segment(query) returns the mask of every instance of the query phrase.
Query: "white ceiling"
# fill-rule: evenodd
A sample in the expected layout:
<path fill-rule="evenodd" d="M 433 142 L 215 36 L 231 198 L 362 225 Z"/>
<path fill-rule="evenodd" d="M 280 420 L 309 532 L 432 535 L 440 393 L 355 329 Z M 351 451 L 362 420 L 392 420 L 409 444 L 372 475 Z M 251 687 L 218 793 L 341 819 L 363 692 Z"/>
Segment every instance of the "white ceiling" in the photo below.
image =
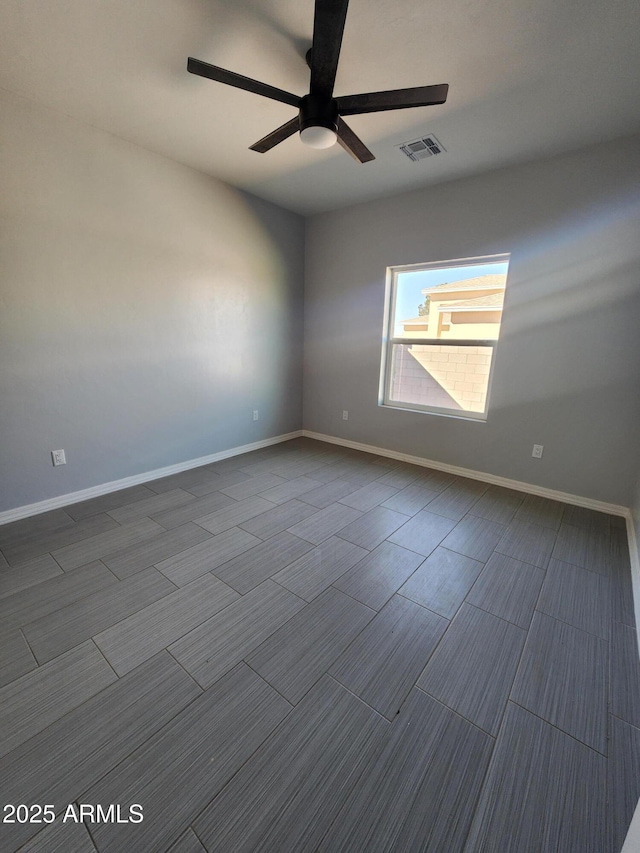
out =
<path fill-rule="evenodd" d="M 640 131 L 640 2 L 630 0 L 351 0 L 336 81 L 336 95 L 449 82 L 449 100 L 442 106 L 350 117 L 348 122 L 377 157 L 374 162 L 358 165 L 338 146 L 325 151 L 309 150 L 294 136 L 264 155 L 249 151 L 247 147 L 295 115 L 292 107 L 186 73 L 186 60 L 189 55 L 301 95 L 308 91 L 309 73 L 303 57 L 312 40 L 313 0 L 2 0 L 0 14 L 3 49 L 0 58 L 0 86 L 301 213 L 311 213 L 536 158 Z M 434 133 L 448 152 L 415 164 L 393 147 L 426 133 Z"/>

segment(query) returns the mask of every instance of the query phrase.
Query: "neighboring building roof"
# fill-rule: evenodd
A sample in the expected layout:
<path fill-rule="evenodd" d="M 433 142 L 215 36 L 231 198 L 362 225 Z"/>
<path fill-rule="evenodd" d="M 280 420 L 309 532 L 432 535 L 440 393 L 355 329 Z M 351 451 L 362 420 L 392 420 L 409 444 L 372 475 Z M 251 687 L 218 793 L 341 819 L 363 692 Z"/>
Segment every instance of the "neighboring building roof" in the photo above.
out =
<path fill-rule="evenodd" d="M 430 288 L 422 289 L 421 294 L 426 295 L 437 293 L 464 290 L 482 290 L 489 289 L 493 290 L 497 289 L 504 290 L 506 282 L 506 274 L 489 274 L 487 275 L 450 283 L 445 282 Z"/>
<path fill-rule="evenodd" d="M 404 325 L 410 324 L 411 325 L 428 325 L 428 315 L 423 315 L 425 316 L 421 316 L 400 321 Z"/>
<path fill-rule="evenodd" d="M 504 293 L 487 294 L 486 296 L 478 297 L 446 303 L 439 307 L 441 311 L 449 311 L 453 309 L 502 309 L 504 300 Z"/>

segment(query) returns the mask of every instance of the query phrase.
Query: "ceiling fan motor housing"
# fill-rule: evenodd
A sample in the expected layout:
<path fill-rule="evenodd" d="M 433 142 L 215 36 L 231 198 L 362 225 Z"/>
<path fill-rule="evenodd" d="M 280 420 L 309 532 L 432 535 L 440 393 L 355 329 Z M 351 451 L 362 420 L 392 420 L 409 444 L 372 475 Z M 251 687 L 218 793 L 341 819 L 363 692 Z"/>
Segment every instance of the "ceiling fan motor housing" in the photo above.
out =
<path fill-rule="evenodd" d="M 310 127 L 324 127 L 337 133 L 338 115 L 338 109 L 337 102 L 333 99 L 329 99 L 311 94 L 309 94 L 301 98 L 299 116 L 300 132 Z"/>

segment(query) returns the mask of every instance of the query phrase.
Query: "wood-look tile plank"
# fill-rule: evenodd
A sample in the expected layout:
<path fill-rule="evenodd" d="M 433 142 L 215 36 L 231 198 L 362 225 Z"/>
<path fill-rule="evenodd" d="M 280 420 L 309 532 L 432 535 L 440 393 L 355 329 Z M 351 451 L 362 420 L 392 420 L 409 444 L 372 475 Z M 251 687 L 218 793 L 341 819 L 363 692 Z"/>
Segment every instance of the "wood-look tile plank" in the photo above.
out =
<path fill-rule="evenodd" d="M 237 502 L 228 496 L 217 491 L 189 502 L 179 507 L 155 514 L 152 519 L 166 529 L 170 530 L 190 522 L 204 518 L 228 508 L 237 507 Z M 236 526 L 232 524 L 228 526 Z"/>
<path fill-rule="evenodd" d="M 237 528 L 231 528 L 216 536 L 213 536 L 200 543 L 156 564 L 157 569 L 178 586 L 184 586 L 199 577 L 209 572 L 213 572 L 220 566 L 242 553 L 252 548 L 261 542 L 259 538 Z"/>
<path fill-rule="evenodd" d="M 0 630 L 0 688 L 34 669 L 38 665 L 22 633 L 18 628 L 5 630 Z"/>
<path fill-rule="evenodd" d="M 329 670 L 329 674 L 385 717 L 393 719 L 421 673 L 448 625 L 447 620 L 405 598 L 394 595 Z"/>
<path fill-rule="evenodd" d="M 97 591 L 118 583 L 115 577 L 101 562 L 97 561 L 80 568 L 61 574 L 0 600 L 0 625 L 7 629 L 24 625 Z"/>
<path fill-rule="evenodd" d="M 56 815 L 56 821 L 42 830 L 24 846 L 20 848 L 20 853 L 96 853 L 96 849 L 84 824 L 80 823 L 74 823 L 70 820 L 63 822 L 65 811 Z M 78 807 L 74 805 L 75 815 Z"/>
<path fill-rule="evenodd" d="M 611 527 L 611 516 L 605 513 L 588 508 L 570 505 L 565 505 L 565 509 L 562 518 L 563 522 L 570 525 L 587 528 L 593 531 L 597 531 L 605 534 L 609 534 Z"/>
<path fill-rule="evenodd" d="M 537 607 L 541 612 L 607 640 L 609 636 L 611 614 L 610 587 L 608 579 L 596 573 L 551 558 Z"/>
<path fill-rule="evenodd" d="M 273 580 L 307 601 L 312 600 L 370 552 L 337 537 L 331 537 L 274 575 Z"/>
<path fill-rule="evenodd" d="M 472 515 L 484 518 L 491 521 L 503 524 L 509 524 L 525 498 L 525 493 L 495 485 L 491 485 L 469 511 Z"/>
<path fill-rule="evenodd" d="M 268 579 L 263 583 L 187 634 L 170 646 L 169 651 L 204 688 L 208 687 L 248 655 L 273 633 L 295 615 L 306 604 L 303 600 Z"/>
<path fill-rule="evenodd" d="M 483 563 L 442 547 L 437 547 L 433 552 L 398 590 L 399 594 L 439 614 L 448 620 L 452 619 L 483 568 Z"/>
<path fill-rule="evenodd" d="M 527 494 L 524 499 L 515 516 L 515 520 L 535 524 L 552 529 L 557 531 L 562 521 L 566 505 L 557 501 L 539 496 Z"/>
<path fill-rule="evenodd" d="M 488 488 L 487 484 L 480 481 L 463 478 L 458 478 L 436 498 L 429 505 L 429 511 L 436 514 L 458 521 L 466 514 Z"/>
<path fill-rule="evenodd" d="M 512 624 L 467 604 L 463 604 L 416 683 L 420 688 L 493 736 L 497 734 L 526 637 L 526 632 Z"/>
<path fill-rule="evenodd" d="M 457 521 L 429 512 L 428 508 L 420 511 L 389 537 L 389 541 L 428 557 L 455 526 Z"/>
<path fill-rule="evenodd" d="M 205 480 L 201 482 L 190 484 L 184 489 L 197 497 L 202 497 L 224 488 L 234 485 L 249 479 L 249 475 L 239 470 L 230 470 L 223 473 L 216 473 L 215 479 Z"/>
<path fill-rule="evenodd" d="M 136 574 L 127 580 L 114 584 L 24 626 L 22 630 L 39 664 L 45 663 L 125 618 L 175 591 L 176 587 L 162 574 L 153 567 Z"/>
<path fill-rule="evenodd" d="M 621 850 L 637 805 L 640 798 L 640 730 L 610 714 L 609 719 L 609 758 L 607 766 L 608 814 L 609 850 L 617 852 Z"/>
<path fill-rule="evenodd" d="M 381 755 L 376 755 L 361 777 L 360 783 L 346 791 L 342 809 L 318 848 L 317 853 L 432 853 L 461 853 L 472 820 L 473 812 L 491 754 L 494 739 L 419 690 L 414 689 L 393 724 Z"/>
<path fill-rule="evenodd" d="M 399 489 L 404 490 L 405 488 L 415 484 L 419 477 L 424 473 L 424 469 L 396 460 L 388 460 L 397 462 L 397 467 L 391 468 L 379 478 L 378 482 L 387 484 Z"/>
<path fill-rule="evenodd" d="M 189 828 L 169 849 L 166 853 L 207 853 L 205 849 L 191 828 Z"/>
<path fill-rule="evenodd" d="M 124 579 L 142 570 L 182 552 L 211 538 L 211 534 L 195 523 L 189 522 L 181 526 L 157 535 L 150 539 L 103 557 L 102 562 L 120 579 Z"/>
<path fill-rule="evenodd" d="M 240 501 L 258 494 L 269 489 L 287 482 L 285 478 L 272 474 L 265 473 L 251 478 L 231 486 L 227 486 L 222 492 L 235 500 Z"/>
<path fill-rule="evenodd" d="M 317 481 L 305 476 L 298 477 L 267 489 L 260 493 L 262 497 L 277 504 L 281 504 L 300 497 L 307 492 L 317 489 L 321 484 Z"/>
<path fill-rule="evenodd" d="M 75 521 L 62 509 L 58 509 L 14 521 L 0 526 L 0 547 L 12 543 L 18 543 L 31 538 L 73 527 Z"/>
<path fill-rule="evenodd" d="M 341 808 L 346 794 L 357 785 L 364 769 L 379 748 L 389 725 L 371 709 L 326 675 L 289 715 L 192 825 L 208 850 L 231 851 L 273 850 L 288 853 L 295 851 L 316 851 L 321 839 Z"/>
<path fill-rule="evenodd" d="M 119 676 L 125 674 L 239 598 L 237 593 L 213 575 L 207 574 L 94 636 L 94 640 Z"/>
<path fill-rule="evenodd" d="M 486 562 L 504 533 L 505 529 L 504 525 L 475 516 L 470 515 L 463 518 L 453 529 L 442 542 L 443 547 L 482 562 Z"/>
<path fill-rule="evenodd" d="M 319 509 L 323 509 L 336 502 L 341 498 L 353 492 L 357 487 L 352 483 L 345 480 L 336 479 L 329 482 L 319 485 L 315 488 L 299 496 L 301 500 Z"/>
<path fill-rule="evenodd" d="M 555 530 L 535 524 L 514 520 L 507 528 L 502 538 L 496 547 L 496 551 L 512 558 L 546 569 L 556 538 Z"/>
<path fill-rule="evenodd" d="M 286 530 L 267 540 L 258 544 L 215 569 L 215 575 L 240 593 L 245 594 L 279 571 L 305 554 L 312 549 L 312 545 L 308 542 L 293 535 Z"/>
<path fill-rule="evenodd" d="M 144 518 L 110 531 L 105 532 L 55 551 L 52 555 L 62 568 L 67 571 L 89 563 L 98 559 L 102 556 L 146 540 L 163 531 L 161 527 L 149 518 Z"/>
<path fill-rule="evenodd" d="M 273 508 L 273 504 L 257 495 L 243 500 L 230 503 L 208 514 L 196 517 L 197 523 L 206 530 L 217 535 L 254 517 Z M 227 497 L 228 502 L 233 500 Z"/>
<path fill-rule="evenodd" d="M 210 485 L 216 488 L 218 481 L 218 476 L 206 466 L 199 467 L 190 469 L 171 475 L 151 481 L 147 484 L 149 489 L 158 494 L 179 488 L 190 492 L 193 487 L 204 485 Z"/>
<path fill-rule="evenodd" d="M 396 511 L 409 516 L 412 516 L 428 505 L 439 493 L 417 484 L 407 486 L 382 503 L 383 507 Z"/>
<path fill-rule="evenodd" d="M 275 507 L 239 525 L 242 529 L 264 540 L 273 536 L 316 513 L 318 509 L 298 500 L 292 499 Z"/>
<path fill-rule="evenodd" d="M 362 515 L 350 523 L 336 531 L 336 535 L 361 547 L 373 550 L 377 547 L 409 519 L 406 515 L 378 506 Z"/>
<path fill-rule="evenodd" d="M 614 566 L 609 578 L 611 602 L 611 615 L 614 620 L 621 622 L 632 627 L 636 625 L 632 579 L 630 567 Z"/>
<path fill-rule="evenodd" d="M 12 568 L 6 567 L 0 568 L 0 599 L 4 598 L 29 587 L 33 586 L 58 575 L 62 574 L 62 570 L 51 555 L 47 554 Z"/>
<path fill-rule="evenodd" d="M 611 543 L 610 535 L 597 531 L 562 523 L 559 530 L 552 556 L 557 559 L 605 575 L 610 575 L 612 566 Z"/>
<path fill-rule="evenodd" d="M 545 576 L 544 570 L 496 552 L 487 563 L 467 597 L 467 602 L 479 608 L 528 630 Z"/>
<path fill-rule="evenodd" d="M 513 701 L 580 741 L 605 755 L 606 751 L 608 643 L 595 636 L 537 611 L 534 616 L 511 695 Z"/>
<path fill-rule="evenodd" d="M 0 756 L 6 754 L 106 687 L 117 678 L 92 641 L 87 641 L 49 663 L 24 675 L 0 689 Z"/>
<path fill-rule="evenodd" d="M 64 716 L 0 760 L 0 788 L 3 802 L 24 803 L 52 803 L 57 815 L 119 763 L 163 726 L 200 694 L 201 690 L 182 668 L 165 651 L 124 677 L 116 680 L 111 685 Z M 3 835 L 9 848 L 15 849 L 39 829 L 36 824 L 3 825 Z"/>
<path fill-rule="evenodd" d="M 171 845 L 185 830 L 203 808 L 247 760 L 291 709 L 288 703 L 245 665 L 240 665 L 194 701 L 124 761 L 83 795 L 89 803 L 133 802 L 146 804 L 143 822 L 128 825 L 125 833 L 114 823 L 102 823 L 91 826 L 98 850 L 133 851 L 137 853 L 157 853 Z"/>
<path fill-rule="evenodd" d="M 391 597 L 405 582 L 422 562 L 422 556 L 388 542 L 384 542 L 333 583 L 335 587 L 375 610 L 380 610 Z"/>
<path fill-rule="evenodd" d="M 73 520 L 78 521 L 134 502 L 153 496 L 153 491 L 145 485 L 137 485 L 132 487 L 112 492 L 65 507 L 65 511 Z"/>
<path fill-rule="evenodd" d="M 269 637 L 247 657 L 247 663 L 292 704 L 297 704 L 300 700 L 374 616 L 375 612 L 333 588 L 329 588 L 308 604 Z"/>
<path fill-rule="evenodd" d="M 9 563 L 8 562 L 2 553 L 1 549 L 0 551 L 0 569 L 3 569 L 9 567 Z"/>
<path fill-rule="evenodd" d="M 158 514 L 164 511 L 174 509 L 196 499 L 194 496 L 186 491 L 176 488 L 138 501 L 109 511 L 109 515 L 121 524 L 126 524 L 136 520 Z"/>
<path fill-rule="evenodd" d="M 635 629 L 621 623 L 613 621 L 611 625 L 610 686 L 610 710 L 615 716 L 640 729 L 640 661 L 638 657 L 638 648 L 637 633 Z"/>
<path fill-rule="evenodd" d="M 290 527 L 289 532 L 316 545 L 320 544 L 355 520 L 361 517 L 362 513 L 352 508 L 346 507 L 341 504 L 335 503 L 319 511 L 308 518 Z"/>
<path fill-rule="evenodd" d="M 600 853 L 607 849 L 605 832 L 606 760 L 599 754 L 523 709 L 509 702 L 503 725 L 497 741 L 492 762 L 483 789 L 464 853 L 499 851 L 503 853 L 522 853 L 526 851 L 560 851 L 564 853 Z"/>
<path fill-rule="evenodd" d="M 82 541 L 106 531 L 119 529 L 118 523 L 104 512 L 94 516 L 89 517 L 62 529 L 52 532 L 34 536 L 26 536 L 19 542 L 9 543 L 3 547 L 3 553 L 10 565 L 18 566 L 36 557 L 56 550 L 70 544 Z"/>
<path fill-rule="evenodd" d="M 361 487 L 353 492 L 341 498 L 339 502 L 362 512 L 365 512 L 377 506 L 393 496 L 397 492 L 396 488 L 389 485 L 378 482 L 374 482 Z"/>

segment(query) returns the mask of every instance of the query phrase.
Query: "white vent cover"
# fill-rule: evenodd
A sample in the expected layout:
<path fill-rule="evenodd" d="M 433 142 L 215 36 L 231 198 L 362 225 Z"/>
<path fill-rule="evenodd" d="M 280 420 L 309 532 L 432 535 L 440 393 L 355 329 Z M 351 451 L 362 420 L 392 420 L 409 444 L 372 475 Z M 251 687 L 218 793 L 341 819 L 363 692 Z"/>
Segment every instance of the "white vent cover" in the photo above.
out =
<path fill-rule="evenodd" d="M 436 138 L 431 134 L 412 141 L 402 143 L 396 147 L 411 160 L 415 162 L 422 160 L 428 157 L 442 153 L 446 150 Z"/>

